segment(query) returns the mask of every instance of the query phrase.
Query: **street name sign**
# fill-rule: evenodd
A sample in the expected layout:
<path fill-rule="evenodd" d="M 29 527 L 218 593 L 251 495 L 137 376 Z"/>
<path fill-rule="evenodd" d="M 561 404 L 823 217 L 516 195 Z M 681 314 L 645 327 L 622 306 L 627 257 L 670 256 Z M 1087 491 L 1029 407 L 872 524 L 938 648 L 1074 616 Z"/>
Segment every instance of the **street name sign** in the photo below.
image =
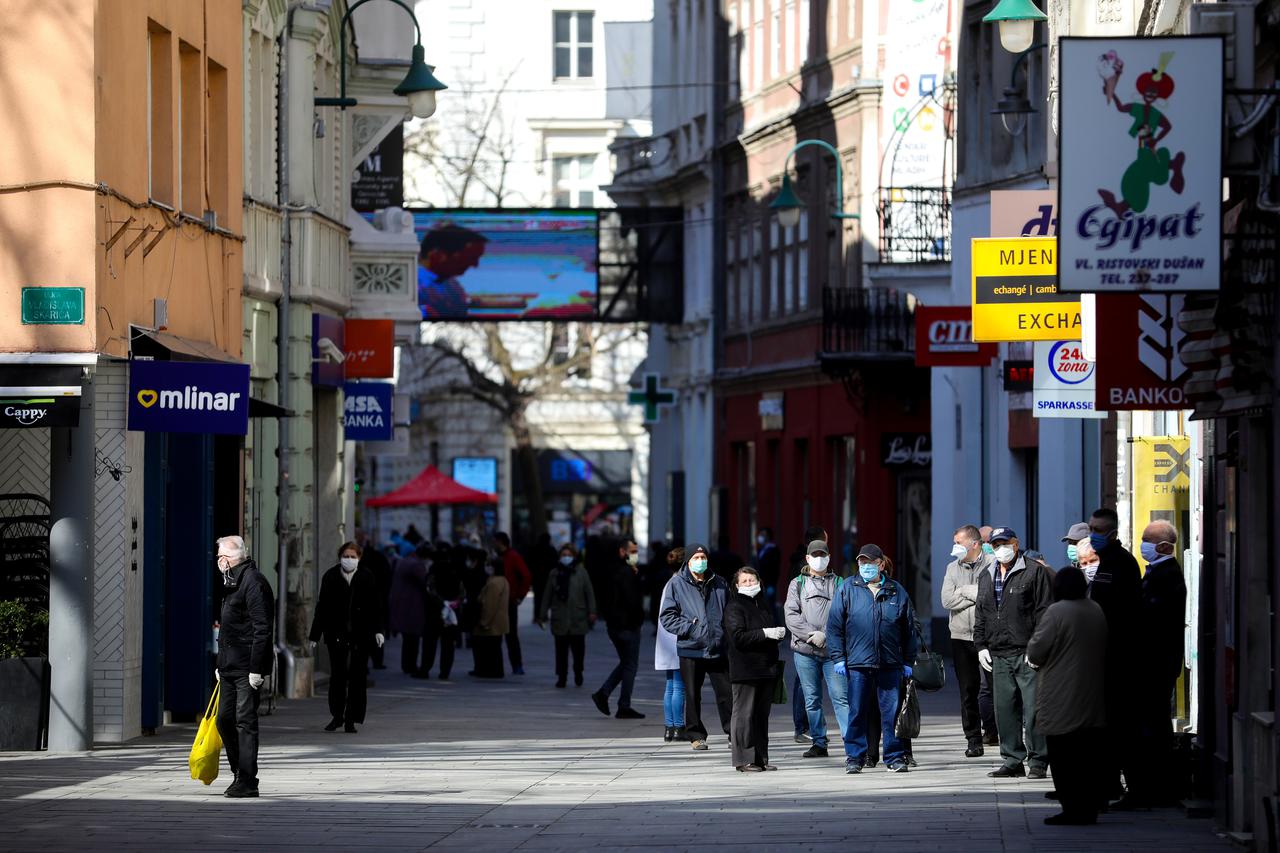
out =
<path fill-rule="evenodd" d="M 21 322 L 25 325 L 83 325 L 85 321 L 85 292 L 83 287 L 72 287 L 51 286 L 47 287 L 21 287 Z"/>
<path fill-rule="evenodd" d="M 1050 237 L 1016 239 L 974 238 L 971 243 L 973 340 L 981 342 L 1053 341 L 1080 338 L 1080 300 L 1060 294 L 1058 286 L 1056 240 Z"/>

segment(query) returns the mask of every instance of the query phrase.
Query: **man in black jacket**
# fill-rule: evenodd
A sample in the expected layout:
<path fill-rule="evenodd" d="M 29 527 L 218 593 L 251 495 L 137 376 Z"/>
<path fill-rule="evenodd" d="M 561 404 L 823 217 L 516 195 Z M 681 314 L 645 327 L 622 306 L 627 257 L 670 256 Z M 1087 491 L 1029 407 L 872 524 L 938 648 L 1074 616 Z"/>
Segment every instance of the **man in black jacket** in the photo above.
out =
<path fill-rule="evenodd" d="M 312 647 L 323 638 L 329 650 L 330 674 L 328 702 L 332 720 L 324 729 L 332 732 L 345 724 L 345 732 L 356 733 L 356 724 L 363 724 L 367 705 L 367 662 L 372 650 L 381 648 L 384 640 L 383 612 L 376 580 L 370 571 L 359 567 L 362 556 L 358 544 L 348 541 L 339 550 L 339 564 L 332 567 L 323 575 L 309 637 Z"/>
<path fill-rule="evenodd" d="M 1006 526 L 993 529 L 990 538 L 995 557 L 994 571 L 979 574 L 973 639 L 980 665 L 992 675 L 997 724 L 1003 765 L 987 775 L 999 778 L 1016 777 L 1045 778 L 1048 760 L 1046 742 L 1036 729 L 1035 672 L 1026 660 L 1026 648 L 1043 614 L 1053 602 L 1052 582 L 1049 570 L 1041 563 L 1028 559 L 1020 552 L 1016 533 Z"/>
<path fill-rule="evenodd" d="M 622 687 L 616 717 L 620 719 L 642 719 L 645 715 L 634 710 L 631 705 L 632 692 L 637 673 L 641 638 L 640 631 L 644 621 L 643 587 L 639 577 L 639 553 L 637 543 L 629 538 L 618 543 L 617 552 L 619 565 L 615 568 L 605 607 L 608 634 L 618 654 L 619 662 L 592 697 L 594 704 L 607 717 L 610 712 L 608 699 L 613 689 L 620 683 Z"/>
<path fill-rule="evenodd" d="M 226 590 L 221 609 L 218 664 L 215 674 L 222 686 L 216 723 L 235 779 L 224 795 L 233 798 L 257 797 L 259 783 L 257 773 L 259 689 L 273 669 L 274 650 L 272 633 L 274 618 L 272 589 L 252 560 L 248 558 L 243 539 L 237 535 L 217 539 L 217 565 L 223 576 Z"/>

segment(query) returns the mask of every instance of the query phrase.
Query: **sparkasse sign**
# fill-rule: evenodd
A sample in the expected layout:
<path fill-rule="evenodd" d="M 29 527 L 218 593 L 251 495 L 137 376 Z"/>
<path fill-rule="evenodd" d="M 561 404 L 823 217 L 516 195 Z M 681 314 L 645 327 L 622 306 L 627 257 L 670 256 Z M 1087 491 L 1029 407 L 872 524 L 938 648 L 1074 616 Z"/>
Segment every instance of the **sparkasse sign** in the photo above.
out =
<path fill-rule="evenodd" d="M 974 238 L 971 245 L 973 337 L 975 341 L 993 342 L 1079 339 L 1081 324 L 1079 299 L 1066 297 L 1058 292 L 1056 239 L 1050 237 L 1014 239 Z"/>
<path fill-rule="evenodd" d="M 918 306 L 915 313 L 916 333 L 916 365 L 920 367 L 947 366 L 988 366 L 997 353 L 997 347 L 993 344 L 982 344 L 974 342 L 972 334 L 972 314 L 970 306 Z"/>
<path fill-rule="evenodd" d="M 1033 413 L 1036 418 L 1106 418 L 1105 412 L 1098 411 L 1095 402 L 1096 365 L 1084 359 L 1081 341 L 1059 341 L 1055 342 L 1034 342 Z"/>

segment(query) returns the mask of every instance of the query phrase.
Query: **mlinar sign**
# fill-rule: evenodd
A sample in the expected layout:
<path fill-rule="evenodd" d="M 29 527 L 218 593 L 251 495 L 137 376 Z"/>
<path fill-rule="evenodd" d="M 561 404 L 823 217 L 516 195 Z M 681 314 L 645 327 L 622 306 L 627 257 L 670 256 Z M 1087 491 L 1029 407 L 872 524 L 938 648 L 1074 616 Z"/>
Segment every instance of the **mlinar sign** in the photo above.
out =
<path fill-rule="evenodd" d="M 130 386 L 128 404 L 128 429 L 135 431 L 243 435 L 247 434 L 249 393 L 249 368 L 247 364 L 211 362 L 149 361 L 135 359 L 130 362 Z"/>
<path fill-rule="evenodd" d="M 1219 289 L 1221 253 L 1223 42 L 1220 38 L 1172 37 L 1168 38 L 1062 38 L 1060 84 L 1059 277 L 1063 291 L 1080 293 L 1175 292 Z"/>

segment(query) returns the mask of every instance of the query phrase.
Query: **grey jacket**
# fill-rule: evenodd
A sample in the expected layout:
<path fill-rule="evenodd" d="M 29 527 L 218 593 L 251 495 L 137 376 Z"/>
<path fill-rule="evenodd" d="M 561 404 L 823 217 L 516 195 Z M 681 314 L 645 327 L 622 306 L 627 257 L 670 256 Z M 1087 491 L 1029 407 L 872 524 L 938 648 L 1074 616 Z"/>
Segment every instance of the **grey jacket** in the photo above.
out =
<path fill-rule="evenodd" d="M 969 564 L 957 560 L 950 563 L 946 570 L 941 595 L 942 606 L 949 611 L 949 625 L 950 635 L 953 640 L 972 641 L 974 636 L 975 606 L 978 596 L 978 580 L 983 572 L 990 573 L 994 564 L 994 556 L 982 552 L 975 563 Z"/>
<path fill-rule="evenodd" d="M 791 644 L 793 651 L 807 656 L 827 660 L 827 651 L 825 643 L 820 647 L 814 645 L 807 640 L 814 632 L 826 632 L 829 610 L 842 579 L 829 571 L 820 576 L 812 575 L 806 567 L 800 576 L 791 580 L 784 608 L 786 626 L 791 635 Z"/>

